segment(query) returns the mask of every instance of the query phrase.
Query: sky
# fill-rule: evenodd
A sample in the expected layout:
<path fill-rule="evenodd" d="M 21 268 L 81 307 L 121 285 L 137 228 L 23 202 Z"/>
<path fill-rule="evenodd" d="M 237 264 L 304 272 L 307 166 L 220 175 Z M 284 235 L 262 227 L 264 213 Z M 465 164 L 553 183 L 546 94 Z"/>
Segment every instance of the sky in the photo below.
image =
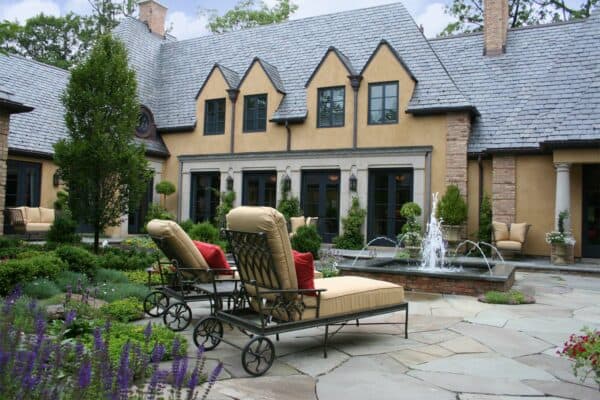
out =
<path fill-rule="evenodd" d="M 172 27 L 171 34 L 180 39 L 185 39 L 205 35 L 209 33 L 206 28 L 207 20 L 206 14 L 202 10 L 213 9 L 222 14 L 235 5 L 238 0 L 158 0 L 168 8 L 167 25 Z M 0 0 L 0 20 L 23 21 L 42 12 L 51 15 L 63 15 L 71 11 L 80 14 L 89 14 L 91 10 L 88 0 Z M 453 19 L 444 13 L 444 7 L 451 0 L 400 0 L 406 7 L 417 23 L 423 25 L 426 36 L 435 37 Z M 361 8 L 390 3 L 398 2 L 399 0 L 293 0 L 299 7 L 291 19 L 295 19 L 341 11 Z M 275 4 L 275 0 L 264 0 L 269 5 Z"/>

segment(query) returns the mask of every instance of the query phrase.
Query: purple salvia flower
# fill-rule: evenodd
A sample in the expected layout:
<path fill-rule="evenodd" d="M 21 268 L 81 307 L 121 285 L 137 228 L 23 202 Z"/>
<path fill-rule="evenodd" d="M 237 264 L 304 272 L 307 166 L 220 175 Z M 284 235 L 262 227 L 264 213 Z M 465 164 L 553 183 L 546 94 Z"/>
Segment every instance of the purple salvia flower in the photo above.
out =
<path fill-rule="evenodd" d="M 71 285 L 67 285 L 66 287 L 65 302 L 65 303 L 69 303 L 71 301 L 72 295 L 72 287 Z"/>
<path fill-rule="evenodd" d="M 148 395 L 147 400 L 154 400 L 156 395 L 157 390 L 166 377 L 166 371 L 162 371 L 157 369 L 155 369 L 151 377 L 150 382 L 148 388 Z"/>
<path fill-rule="evenodd" d="M 124 346 L 122 350 L 117 378 L 117 386 L 119 391 L 120 399 L 127 400 L 127 396 L 129 388 L 130 376 L 131 375 L 129 363 L 130 358 L 129 356 L 130 348 L 130 344 L 128 341 Z"/>
<path fill-rule="evenodd" d="M 152 354 L 151 361 L 156 364 L 159 363 L 162 359 L 165 353 L 165 349 L 163 345 L 159 343 L 154 348 Z"/>
<path fill-rule="evenodd" d="M 95 328 L 94 333 L 94 350 L 98 352 L 102 352 L 104 349 L 104 343 L 102 337 L 101 332 L 99 328 Z"/>
<path fill-rule="evenodd" d="M 37 308 L 37 304 L 35 300 L 32 300 L 28 305 L 28 307 L 29 311 L 33 313 L 36 309 Z"/>
<path fill-rule="evenodd" d="M 187 373 L 188 360 L 185 356 L 181 361 L 177 372 L 173 378 L 174 380 L 174 385 L 179 391 L 184 384 L 184 380 Z"/>
<path fill-rule="evenodd" d="M 149 341 L 152 334 L 152 325 L 149 321 L 144 331 L 144 336 L 147 342 L 148 341 Z"/>
<path fill-rule="evenodd" d="M 190 377 L 190 379 L 188 383 L 188 387 L 190 390 L 190 392 L 193 392 L 198 384 L 200 376 L 200 372 L 198 368 L 195 368 L 192 373 Z"/>
<path fill-rule="evenodd" d="M 76 360 L 81 360 L 83 356 L 84 351 L 84 347 L 82 343 L 81 342 L 77 342 L 75 348 Z"/>
<path fill-rule="evenodd" d="M 212 371 L 208 381 L 209 384 L 216 382 L 217 379 L 223 369 L 223 363 L 221 362 L 219 362 L 216 367 Z"/>
<path fill-rule="evenodd" d="M 83 390 L 89 386 L 91 382 L 91 373 L 92 373 L 90 360 L 85 360 L 81 365 L 78 377 L 78 389 Z"/>
<path fill-rule="evenodd" d="M 71 325 L 71 324 L 74 320 L 76 316 L 76 311 L 72 309 L 66 314 L 65 319 L 65 325 Z"/>

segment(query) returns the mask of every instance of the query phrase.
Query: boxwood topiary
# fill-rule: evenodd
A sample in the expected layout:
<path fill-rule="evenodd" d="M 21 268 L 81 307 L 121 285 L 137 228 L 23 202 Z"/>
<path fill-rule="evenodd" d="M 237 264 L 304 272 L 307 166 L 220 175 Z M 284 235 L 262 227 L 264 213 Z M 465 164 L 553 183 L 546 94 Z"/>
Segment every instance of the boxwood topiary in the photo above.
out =
<path fill-rule="evenodd" d="M 467 205 L 459 190 L 458 186 L 454 185 L 448 185 L 446 192 L 439 202 L 437 209 L 437 217 L 442 219 L 443 225 L 462 225 L 467 219 Z"/>
<path fill-rule="evenodd" d="M 315 226 L 300 226 L 297 231 L 295 235 L 291 237 L 291 245 L 294 250 L 301 252 L 308 252 L 312 253 L 314 258 L 318 259 L 319 255 L 319 251 L 321 246 L 322 240 Z"/>

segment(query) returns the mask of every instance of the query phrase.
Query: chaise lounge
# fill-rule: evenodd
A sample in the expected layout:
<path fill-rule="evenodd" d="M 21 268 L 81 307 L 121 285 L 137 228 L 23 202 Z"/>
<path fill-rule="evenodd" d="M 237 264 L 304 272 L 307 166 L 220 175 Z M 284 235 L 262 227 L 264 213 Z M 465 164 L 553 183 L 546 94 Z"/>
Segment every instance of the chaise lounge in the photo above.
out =
<path fill-rule="evenodd" d="M 154 219 L 147 224 L 147 231 L 152 239 L 167 257 L 167 261 L 160 261 L 160 255 L 157 264 L 162 284 L 149 294 L 144 301 L 144 312 L 153 317 L 162 316 L 166 326 L 172 330 L 177 331 L 185 330 L 192 320 L 192 311 L 187 302 L 209 301 L 211 308 L 211 314 L 221 307 L 223 299 L 232 299 L 238 291 L 238 283 L 235 269 L 226 270 L 210 268 L 207 262 L 184 230 L 174 221 Z M 174 270 L 171 275 L 167 270 L 171 266 Z M 171 304 L 172 299 L 177 300 Z"/>
<path fill-rule="evenodd" d="M 407 337 L 408 305 L 404 298 L 403 287 L 387 282 L 358 277 L 338 277 L 314 280 L 314 289 L 299 289 L 290 242 L 284 217 L 276 210 L 266 207 L 240 207 L 231 211 L 227 216 L 228 229 L 226 233 L 239 272 L 241 283 L 240 295 L 246 301 L 237 303 L 232 310 L 220 310 L 214 315 L 201 320 L 194 329 L 193 337 L 197 346 L 204 346 L 205 350 L 213 350 L 221 341 L 236 346 L 224 338 L 223 324 L 229 324 L 248 334 L 251 338 L 242 350 L 242 366 L 250 375 L 259 376 L 265 373 L 274 362 L 275 350 L 273 343 L 268 337 L 282 333 L 314 327 L 324 326 L 323 350 L 325 358 L 330 325 L 343 325 L 351 321 L 358 321 L 363 318 L 404 310 L 404 336 Z M 240 308 L 239 304 L 248 304 Z"/>

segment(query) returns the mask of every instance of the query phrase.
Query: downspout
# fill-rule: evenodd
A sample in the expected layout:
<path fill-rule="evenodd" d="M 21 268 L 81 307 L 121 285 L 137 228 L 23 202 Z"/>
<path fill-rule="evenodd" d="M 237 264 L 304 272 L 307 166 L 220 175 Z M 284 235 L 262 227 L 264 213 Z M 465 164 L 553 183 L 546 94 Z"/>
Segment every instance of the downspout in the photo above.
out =
<path fill-rule="evenodd" d="M 291 127 L 289 126 L 289 122 L 286 118 L 285 122 L 285 126 L 287 133 L 287 144 L 286 148 L 288 152 L 291 150 Z"/>
<path fill-rule="evenodd" d="M 238 99 L 239 90 L 235 89 L 228 89 L 227 91 L 229 98 L 231 102 L 231 128 L 230 149 L 230 153 L 234 154 L 235 146 L 235 125 L 236 105 L 237 97 Z"/>
<path fill-rule="evenodd" d="M 478 193 L 478 212 L 477 216 L 478 222 L 478 227 L 480 222 L 481 208 L 483 197 L 484 192 L 483 187 L 483 168 L 482 159 L 481 155 L 478 155 L 478 181 L 479 188 Z"/>
<path fill-rule="evenodd" d="M 349 75 L 350 82 L 353 90 L 354 97 L 354 101 L 353 126 L 353 149 L 357 149 L 357 139 L 358 131 L 357 133 L 358 125 L 357 127 L 358 105 L 358 93 L 361 81 L 362 81 L 362 76 L 358 75 Z"/>
<path fill-rule="evenodd" d="M 429 220 L 432 210 L 431 211 L 432 205 L 431 203 L 432 199 L 431 187 L 432 173 L 432 167 L 431 152 L 427 151 L 425 155 L 425 169 L 426 167 L 425 176 L 425 197 L 424 202 L 425 218 L 424 220 L 425 224 L 429 222 Z"/>
<path fill-rule="evenodd" d="M 177 219 L 178 221 L 182 221 L 181 217 L 182 197 L 182 192 L 181 192 L 183 177 L 183 163 L 180 159 L 179 164 L 178 185 L 179 194 L 178 196 L 177 215 Z"/>

